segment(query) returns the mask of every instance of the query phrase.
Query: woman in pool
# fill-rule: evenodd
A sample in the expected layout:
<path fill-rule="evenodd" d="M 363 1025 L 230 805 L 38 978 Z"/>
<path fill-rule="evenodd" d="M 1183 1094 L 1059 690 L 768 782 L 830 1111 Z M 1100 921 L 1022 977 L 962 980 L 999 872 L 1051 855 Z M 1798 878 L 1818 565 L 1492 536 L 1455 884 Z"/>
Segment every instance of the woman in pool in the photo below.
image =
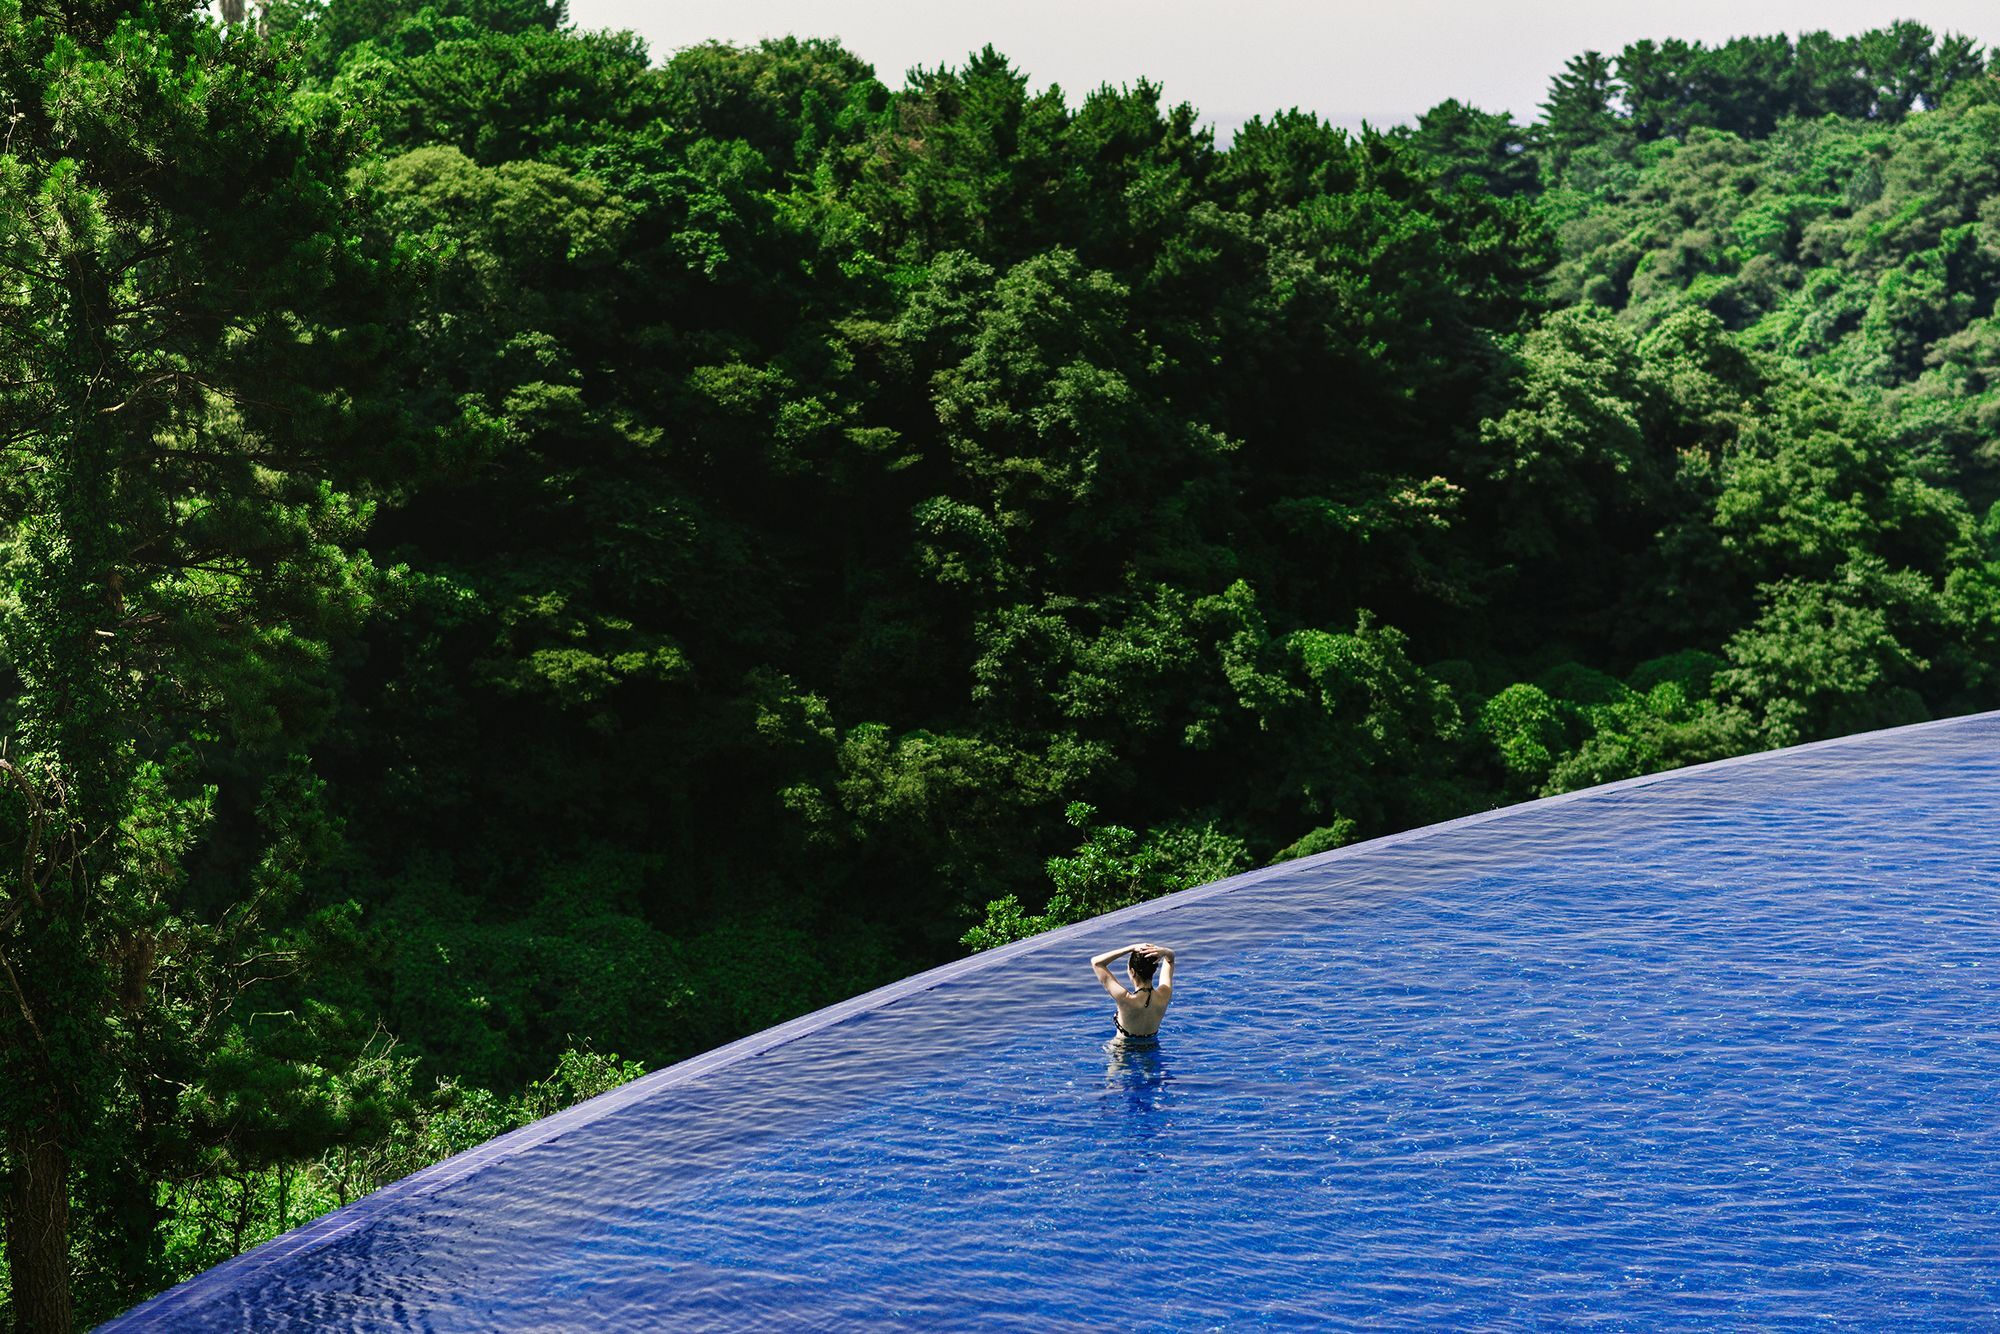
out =
<path fill-rule="evenodd" d="M 1108 951 L 1093 958 L 1091 964 L 1100 983 L 1116 1004 L 1115 1024 L 1120 1034 L 1128 1038 L 1149 1038 L 1156 1035 L 1172 998 L 1172 976 L 1174 951 L 1146 942 Z M 1106 966 L 1122 956 L 1126 958 L 1129 986 L 1121 985 Z"/>

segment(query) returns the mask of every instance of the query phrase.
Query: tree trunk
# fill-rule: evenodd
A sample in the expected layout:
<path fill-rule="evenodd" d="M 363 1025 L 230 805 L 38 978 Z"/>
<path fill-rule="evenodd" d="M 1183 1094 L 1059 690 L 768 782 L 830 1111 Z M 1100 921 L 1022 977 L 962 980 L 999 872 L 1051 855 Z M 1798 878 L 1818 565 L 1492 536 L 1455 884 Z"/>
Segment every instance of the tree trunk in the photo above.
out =
<path fill-rule="evenodd" d="M 68 1152 L 52 1126 L 18 1128 L 9 1135 L 10 1180 L 7 1201 L 6 1251 L 12 1286 L 12 1303 L 17 1330 L 25 1334 L 69 1334 L 73 1324 L 69 1259 Z"/>

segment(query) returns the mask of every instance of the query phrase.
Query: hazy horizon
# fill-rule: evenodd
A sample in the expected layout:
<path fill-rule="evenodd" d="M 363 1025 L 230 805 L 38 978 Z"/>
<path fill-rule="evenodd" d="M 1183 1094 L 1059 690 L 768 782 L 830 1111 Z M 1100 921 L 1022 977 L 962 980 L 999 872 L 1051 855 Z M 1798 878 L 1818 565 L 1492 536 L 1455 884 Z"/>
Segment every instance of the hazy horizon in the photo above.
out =
<path fill-rule="evenodd" d="M 646 39 L 656 60 L 709 39 L 741 44 L 781 35 L 837 38 L 894 88 L 911 67 L 956 64 L 990 41 L 1041 89 L 1054 82 L 1074 100 L 1099 85 L 1155 80 L 1168 103 L 1191 102 L 1224 138 L 1249 117 L 1296 106 L 1352 128 L 1365 119 L 1378 127 L 1405 122 L 1448 97 L 1531 120 L 1551 78 L 1569 57 L 1588 49 L 1613 53 L 1635 39 L 1676 37 L 1713 43 L 1735 36 L 1825 29 L 1845 35 L 1911 17 L 1937 31 L 1962 32 L 1990 45 L 2000 42 L 2000 10 L 1959 0 L 1912 12 L 1907 4 L 1833 0 L 1746 4 L 1704 0 L 1676 5 L 1558 0 L 1470 5 L 1460 0 L 1413 0 L 1390 10 L 1350 3 L 1310 4 L 1294 0 L 1248 0 L 1218 25 L 1216 7 L 1171 0 L 1148 4 L 1106 0 L 1087 6 L 1028 0 L 997 8 L 920 5 L 907 0 L 730 0 L 684 0 L 669 7 L 640 0 L 572 0 L 572 17 L 581 28 L 631 28 Z"/>

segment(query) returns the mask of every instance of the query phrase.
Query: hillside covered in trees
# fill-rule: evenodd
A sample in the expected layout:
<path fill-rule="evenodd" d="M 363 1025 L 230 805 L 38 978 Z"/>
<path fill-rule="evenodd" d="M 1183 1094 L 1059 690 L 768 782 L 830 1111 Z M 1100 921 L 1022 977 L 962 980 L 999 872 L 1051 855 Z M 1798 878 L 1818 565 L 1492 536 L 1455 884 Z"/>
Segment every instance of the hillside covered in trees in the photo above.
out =
<path fill-rule="evenodd" d="M 579 31 L 543 0 L 283 0 L 232 27 L 179 7 L 0 5 L 0 437 L 6 440 L 0 813 L 20 865 L 0 897 L 0 1101 L 7 1129 L 9 1310 L 35 1328 L 95 1318 L 425 1163 L 648 1069 L 959 954 L 1237 871 L 1528 797 L 1833 734 L 2000 706 L 2000 85 L 1976 45 L 1909 24 L 1863 35 L 1650 43 L 1570 61 L 1532 125 L 1448 101 L 1408 127 L 1352 135 L 1294 110 L 1251 121 L 1226 146 L 1151 85 L 1041 91 L 992 49 L 892 85 L 832 40 L 693 47 L 656 63 L 631 35 Z"/>

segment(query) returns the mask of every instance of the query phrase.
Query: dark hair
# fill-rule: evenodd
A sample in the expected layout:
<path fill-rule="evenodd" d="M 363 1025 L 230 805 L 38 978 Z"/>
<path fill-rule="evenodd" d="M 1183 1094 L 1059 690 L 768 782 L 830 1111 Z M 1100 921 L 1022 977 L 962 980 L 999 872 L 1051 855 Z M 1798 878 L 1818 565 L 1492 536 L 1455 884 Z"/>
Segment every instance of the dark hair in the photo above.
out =
<path fill-rule="evenodd" d="M 1157 959 L 1149 955 L 1143 955 L 1135 951 L 1129 955 L 1128 965 L 1135 979 L 1147 985 L 1151 985 L 1157 966 Z"/>

